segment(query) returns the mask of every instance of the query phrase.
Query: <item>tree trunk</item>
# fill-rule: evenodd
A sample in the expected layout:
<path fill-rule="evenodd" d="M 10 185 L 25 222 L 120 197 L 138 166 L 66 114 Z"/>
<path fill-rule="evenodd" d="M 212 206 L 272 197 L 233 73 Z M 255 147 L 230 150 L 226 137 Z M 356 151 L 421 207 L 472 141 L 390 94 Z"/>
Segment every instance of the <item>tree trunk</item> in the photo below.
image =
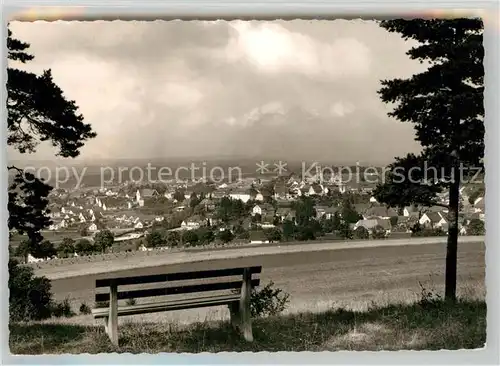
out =
<path fill-rule="evenodd" d="M 451 301 L 456 301 L 457 259 L 458 229 L 459 197 L 460 178 L 454 177 L 453 182 L 451 182 L 449 190 L 449 209 L 448 218 L 449 224 L 447 242 L 446 267 L 445 274 L 445 299 Z"/>

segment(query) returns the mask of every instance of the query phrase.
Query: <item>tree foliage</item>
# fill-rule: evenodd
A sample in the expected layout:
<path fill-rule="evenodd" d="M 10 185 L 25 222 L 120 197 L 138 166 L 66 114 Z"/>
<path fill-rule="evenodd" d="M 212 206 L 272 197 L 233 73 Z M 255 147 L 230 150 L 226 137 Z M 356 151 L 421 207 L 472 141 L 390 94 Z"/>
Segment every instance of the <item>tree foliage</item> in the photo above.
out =
<path fill-rule="evenodd" d="M 60 245 L 58 246 L 57 251 L 59 257 L 66 257 L 73 256 L 75 252 L 75 243 L 74 239 L 70 238 L 63 238 L 63 239 Z"/>
<path fill-rule="evenodd" d="M 201 243 L 204 244 L 208 244 L 212 243 L 215 239 L 215 235 L 212 229 L 208 227 L 203 227 L 199 229 L 198 230 L 198 235 Z"/>
<path fill-rule="evenodd" d="M 476 236 L 485 235 L 485 224 L 482 220 L 478 219 L 471 219 L 467 226 L 467 234 Z"/>
<path fill-rule="evenodd" d="M 182 237 L 184 243 L 190 246 L 194 246 L 198 243 L 199 239 L 199 238 L 196 232 L 192 230 L 189 230 L 185 232 Z"/>
<path fill-rule="evenodd" d="M 272 243 L 273 242 L 278 242 L 282 239 L 282 235 L 281 231 L 277 228 L 272 228 L 270 229 L 264 230 L 265 235 L 268 241 Z"/>
<path fill-rule="evenodd" d="M 166 236 L 166 241 L 167 245 L 171 247 L 177 247 L 181 239 L 179 233 L 175 231 L 169 231 Z"/>
<path fill-rule="evenodd" d="M 353 223 L 355 223 L 362 219 L 362 217 L 354 208 L 349 200 L 346 200 L 343 205 L 340 216 L 344 222 L 355 224 Z"/>
<path fill-rule="evenodd" d="M 316 215 L 316 211 L 314 207 L 314 202 L 312 198 L 308 197 L 304 197 L 293 205 L 296 213 L 296 219 L 297 225 L 302 226 L 306 226 Z"/>
<path fill-rule="evenodd" d="M 448 211 L 449 222 L 445 282 L 445 297 L 450 300 L 456 300 L 456 278 L 459 194 L 460 181 L 475 172 L 476 168 L 481 167 L 484 154 L 484 110 L 483 23 L 481 19 L 471 18 L 451 19 L 401 19 L 381 21 L 380 26 L 391 32 L 399 33 L 405 40 L 412 40 L 418 43 L 406 53 L 410 58 L 426 64 L 428 69 L 407 79 L 383 80 L 379 93 L 383 102 L 392 104 L 393 110 L 388 114 L 402 122 L 412 123 L 416 133 L 416 137 L 423 149 L 420 155 L 409 154 L 405 157 L 396 159 L 384 184 L 376 189 L 375 196 L 379 202 L 384 202 L 393 207 L 401 207 L 411 204 L 432 205 L 437 203 L 437 194 L 445 188 L 449 190 Z"/>
<path fill-rule="evenodd" d="M 146 236 L 146 247 L 150 248 L 154 248 L 162 246 L 167 242 L 165 237 L 164 237 L 163 233 L 157 230 L 154 230 Z"/>
<path fill-rule="evenodd" d="M 242 201 L 238 199 L 232 199 L 227 197 L 223 197 L 218 204 L 216 208 L 216 217 L 226 223 L 227 223 L 233 220 L 237 220 L 243 218 L 246 213 L 247 213 L 248 209 Z"/>
<path fill-rule="evenodd" d="M 75 250 L 78 255 L 90 255 L 94 253 L 95 249 L 94 245 L 87 239 L 80 239 L 76 244 L 75 246 Z"/>
<path fill-rule="evenodd" d="M 8 264 L 9 276 L 8 280 L 9 292 L 9 316 L 11 321 L 18 321 L 41 320 L 51 317 L 51 306 L 52 298 L 50 281 L 45 277 L 36 277 L 32 268 L 20 264 L 15 260 L 10 259 Z"/>
<path fill-rule="evenodd" d="M 372 229 L 372 237 L 375 239 L 381 239 L 386 238 L 386 231 L 382 226 L 378 225 Z"/>
<path fill-rule="evenodd" d="M 79 155 L 79 150 L 87 140 L 96 137 L 90 125 L 85 123 L 74 101 L 67 100 L 62 91 L 53 81 L 51 70 L 46 70 L 39 75 L 12 67 L 7 68 L 7 110 L 8 114 L 7 127 L 7 141 L 8 145 L 21 153 L 34 153 L 41 142 L 49 141 L 57 150 L 57 155 L 64 157 L 75 157 Z M 8 205 L 9 217 L 8 222 L 9 230 L 16 229 L 21 234 L 27 234 L 33 244 L 39 244 L 43 239 L 40 230 L 51 224 L 51 220 L 47 217 L 48 196 L 52 188 L 32 174 L 23 171 L 14 166 L 8 166 L 9 173 L 13 173 L 12 182 L 9 187 L 9 197 Z M 34 56 L 28 53 L 29 44 L 13 38 L 12 33 L 9 28 L 7 41 L 8 59 L 11 63 L 25 63 L 33 60 Z"/>
<path fill-rule="evenodd" d="M 112 246 L 114 242 L 114 237 L 113 233 L 109 230 L 102 230 L 95 235 L 94 242 L 95 248 L 103 253 L 105 253 L 108 248 L 112 247 Z"/>
<path fill-rule="evenodd" d="M 231 230 L 227 229 L 225 230 L 223 230 L 218 233 L 218 239 L 224 243 L 225 244 L 229 243 L 230 242 L 234 239 L 234 236 Z"/>
<path fill-rule="evenodd" d="M 368 230 L 364 227 L 362 226 L 360 226 L 354 230 L 354 237 L 357 239 L 367 239 L 369 238 L 369 234 Z"/>

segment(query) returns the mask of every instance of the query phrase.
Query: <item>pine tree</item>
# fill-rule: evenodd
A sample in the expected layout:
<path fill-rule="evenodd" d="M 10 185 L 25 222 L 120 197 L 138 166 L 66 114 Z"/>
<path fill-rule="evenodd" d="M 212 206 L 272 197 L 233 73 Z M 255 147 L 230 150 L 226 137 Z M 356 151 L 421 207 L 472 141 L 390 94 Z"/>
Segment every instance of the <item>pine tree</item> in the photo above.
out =
<path fill-rule="evenodd" d="M 83 146 L 85 141 L 96 136 L 90 125 L 83 122 L 83 118 L 74 102 L 66 99 L 62 91 L 53 81 L 51 70 L 45 70 L 41 76 L 12 67 L 8 67 L 7 93 L 8 129 L 7 144 L 21 153 L 34 153 L 39 143 L 45 141 L 50 141 L 58 150 L 57 155 L 64 157 L 75 157 L 79 155 L 79 149 Z M 48 196 L 53 188 L 43 181 L 15 166 L 8 166 L 9 173 L 13 173 L 12 181 L 9 187 L 8 208 L 9 214 L 8 225 L 10 230 L 16 229 L 20 234 L 27 234 L 33 245 L 39 244 L 43 238 L 39 231 L 51 224 L 51 220 L 47 216 Z M 7 43 L 9 65 L 16 62 L 25 63 L 35 58 L 27 52 L 29 45 L 12 37 L 12 33 L 9 29 Z"/>
<path fill-rule="evenodd" d="M 481 168 L 484 154 L 484 115 L 483 94 L 484 72 L 483 23 L 481 19 L 460 18 L 456 19 L 437 19 L 389 20 L 383 21 L 379 24 L 390 32 L 400 33 L 405 40 L 413 39 L 419 43 L 407 52 L 409 58 L 430 64 L 428 69 L 407 79 L 383 80 L 379 93 L 383 102 L 396 105 L 389 115 L 403 122 L 412 122 L 416 132 L 416 137 L 423 149 L 420 155 L 409 154 L 393 163 L 385 184 L 378 186 L 375 193 L 377 199 L 394 207 L 416 204 L 428 206 L 440 205 L 448 209 L 449 227 L 447 245 L 445 280 L 445 299 L 455 301 L 456 297 L 457 254 L 459 191 L 461 181 L 471 176 L 476 168 Z M 445 189 L 449 191 L 449 202 L 445 204 L 439 203 L 436 195 Z"/>

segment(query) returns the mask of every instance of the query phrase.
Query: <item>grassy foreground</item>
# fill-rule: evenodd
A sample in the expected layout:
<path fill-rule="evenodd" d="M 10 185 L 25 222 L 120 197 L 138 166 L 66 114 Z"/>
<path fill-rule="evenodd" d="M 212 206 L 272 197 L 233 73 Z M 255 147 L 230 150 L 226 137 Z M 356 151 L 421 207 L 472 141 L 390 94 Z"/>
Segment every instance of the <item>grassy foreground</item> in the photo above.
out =
<path fill-rule="evenodd" d="M 426 349 L 437 350 L 441 349 L 482 348 L 486 340 L 486 305 L 484 301 L 463 301 L 453 305 L 438 301 L 424 304 L 398 305 L 372 309 L 366 312 L 357 312 L 338 309 L 320 313 L 304 313 L 257 319 L 253 321 L 254 343 L 245 343 L 226 322 L 209 322 L 180 327 L 176 325 L 154 324 L 125 324 L 119 328 L 120 346 L 116 348 L 110 344 L 103 327 L 56 324 L 10 324 L 10 348 L 12 354 L 36 354 L 122 352 L 141 353 L 178 352 L 267 351 L 377 350 Z"/>

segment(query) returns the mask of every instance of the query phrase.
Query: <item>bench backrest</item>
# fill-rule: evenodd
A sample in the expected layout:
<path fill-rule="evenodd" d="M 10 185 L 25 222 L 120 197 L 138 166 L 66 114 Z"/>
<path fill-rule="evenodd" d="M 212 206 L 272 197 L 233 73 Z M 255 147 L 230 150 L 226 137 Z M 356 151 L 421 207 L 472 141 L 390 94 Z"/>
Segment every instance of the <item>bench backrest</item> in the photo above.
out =
<path fill-rule="evenodd" d="M 118 300 L 149 297 L 205 292 L 241 289 L 243 282 L 243 277 L 245 270 L 247 270 L 252 288 L 259 286 L 260 282 L 260 278 L 252 278 L 252 276 L 261 273 L 262 267 L 260 266 L 249 267 L 209 270 L 151 275 L 116 278 L 100 279 L 96 280 L 96 289 L 103 288 L 107 288 L 131 285 L 143 285 L 178 281 L 195 280 L 214 279 L 218 282 L 188 284 L 168 287 L 163 283 L 161 287 L 142 289 L 137 289 L 118 291 L 117 296 Z M 95 302 L 106 302 L 110 300 L 110 292 L 106 293 L 96 293 L 95 298 Z M 233 277 L 235 276 L 242 276 L 241 280 L 228 279 L 227 277 Z"/>

